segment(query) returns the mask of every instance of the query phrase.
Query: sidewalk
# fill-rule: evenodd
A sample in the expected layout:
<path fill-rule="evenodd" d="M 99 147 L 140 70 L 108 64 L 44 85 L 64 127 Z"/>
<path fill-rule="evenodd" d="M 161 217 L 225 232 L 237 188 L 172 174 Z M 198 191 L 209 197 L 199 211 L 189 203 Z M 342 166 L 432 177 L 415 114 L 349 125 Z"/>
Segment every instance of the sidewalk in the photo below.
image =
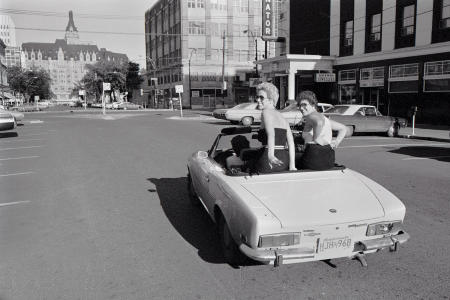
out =
<path fill-rule="evenodd" d="M 401 128 L 399 133 L 399 137 L 405 138 L 425 140 L 444 142 L 450 143 L 450 126 L 437 126 L 433 125 L 417 124 L 414 129 L 414 136 L 413 133 L 412 127 Z"/>

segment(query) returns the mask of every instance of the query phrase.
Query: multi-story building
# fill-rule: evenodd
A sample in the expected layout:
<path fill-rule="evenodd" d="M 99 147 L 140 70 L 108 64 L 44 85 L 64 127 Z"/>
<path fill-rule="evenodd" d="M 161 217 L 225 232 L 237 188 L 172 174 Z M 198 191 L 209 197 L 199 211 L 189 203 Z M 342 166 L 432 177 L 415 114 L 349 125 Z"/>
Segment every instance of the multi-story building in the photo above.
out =
<path fill-rule="evenodd" d="M 3 105 L 4 104 L 5 96 L 5 92 L 8 87 L 7 74 L 7 70 L 5 56 L 5 50 L 6 46 L 2 39 L 0 37 L 0 97 Z"/>
<path fill-rule="evenodd" d="M 11 17 L 7 15 L 0 15 L 0 37 L 6 45 L 5 53 L 6 67 L 15 66 L 21 66 L 21 51 L 19 46 L 18 48 L 16 44 L 15 31 L 15 26 L 13 21 Z"/>
<path fill-rule="evenodd" d="M 268 43 L 266 52 L 265 43 L 261 39 L 261 0 L 158 0 L 145 14 L 146 51 L 147 59 L 147 69 L 149 73 L 149 84 L 153 83 L 153 90 L 157 101 L 163 100 L 163 105 L 167 105 L 169 99 L 176 96 L 175 85 L 183 85 L 182 99 L 184 107 L 191 107 L 223 105 L 232 105 L 236 103 L 249 101 L 249 78 L 256 76 L 254 59 L 261 60 L 267 51 L 268 57 L 273 56 L 275 52 L 273 43 Z"/>
<path fill-rule="evenodd" d="M 385 114 L 409 117 L 414 106 L 418 107 L 418 117 L 421 122 L 450 123 L 450 32 L 450 0 L 284 0 L 280 10 L 280 32 L 285 34 L 287 40 L 277 46 L 278 56 L 261 62 L 264 78 L 271 79 L 279 85 L 284 101 L 293 100 L 299 91 L 305 89 L 312 89 L 318 94 L 322 102 L 339 103 L 355 103 L 374 104 Z"/>
<path fill-rule="evenodd" d="M 104 48 L 99 48 L 95 45 L 85 42 L 80 42 L 78 31 L 74 23 L 72 11 L 69 11 L 69 20 L 64 39 L 58 39 L 53 43 L 23 43 L 22 48 L 24 60 L 22 65 L 26 68 L 42 68 L 48 72 L 51 78 L 51 90 L 56 96 L 56 101 L 67 101 L 76 83 L 80 81 L 87 72 L 86 65 L 93 64 L 101 60 L 124 62 L 129 61 L 125 54 L 116 53 L 108 51 Z"/>

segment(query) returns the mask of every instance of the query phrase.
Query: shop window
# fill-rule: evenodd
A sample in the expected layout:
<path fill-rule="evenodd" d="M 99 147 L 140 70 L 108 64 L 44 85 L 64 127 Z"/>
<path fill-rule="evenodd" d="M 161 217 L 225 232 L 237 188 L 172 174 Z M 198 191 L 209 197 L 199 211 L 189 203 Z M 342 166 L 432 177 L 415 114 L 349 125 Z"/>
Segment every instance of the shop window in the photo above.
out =
<path fill-rule="evenodd" d="M 389 78 L 400 78 L 417 77 L 418 75 L 418 66 L 419 66 L 416 62 L 412 64 L 396 65 L 390 66 L 390 73 Z"/>
<path fill-rule="evenodd" d="M 415 24 L 415 5 L 411 5 L 403 7 L 403 14 L 401 31 L 401 35 L 404 36 L 412 35 L 414 34 Z"/>
<path fill-rule="evenodd" d="M 423 92 L 450 92 L 450 60 L 446 61 L 426 62 L 424 66 L 424 83 Z"/>
<path fill-rule="evenodd" d="M 341 70 L 343 71 L 339 71 L 339 82 L 356 81 L 356 70 Z"/>

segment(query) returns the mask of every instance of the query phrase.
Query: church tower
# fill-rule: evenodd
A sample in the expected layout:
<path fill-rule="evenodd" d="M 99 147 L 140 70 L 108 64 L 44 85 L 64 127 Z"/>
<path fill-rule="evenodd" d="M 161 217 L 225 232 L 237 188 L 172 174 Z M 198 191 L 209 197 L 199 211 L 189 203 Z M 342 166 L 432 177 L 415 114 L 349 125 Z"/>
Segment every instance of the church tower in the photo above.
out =
<path fill-rule="evenodd" d="M 66 27 L 65 39 L 68 45 L 69 44 L 79 44 L 79 35 L 76 27 L 74 23 L 73 16 L 73 12 L 71 11 L 69 11 L 69 21 Z"/>

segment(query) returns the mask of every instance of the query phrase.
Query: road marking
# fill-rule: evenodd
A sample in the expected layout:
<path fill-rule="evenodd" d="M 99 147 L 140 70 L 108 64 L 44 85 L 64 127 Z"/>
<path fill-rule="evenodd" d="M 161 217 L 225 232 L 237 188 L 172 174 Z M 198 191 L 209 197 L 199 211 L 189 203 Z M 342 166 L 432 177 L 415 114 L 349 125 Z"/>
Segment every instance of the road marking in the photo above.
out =
<path fill-rule="evenodd" d="M 29 203 L 32 201 L 15 201 L 17 202 L 1 203 L 0 202 L 0 207 L 7 206 L 9 206 L 19 204 Z"/>
<path fill-rule="evenodd" d="M 412 144 L 385 144 L 371 145 L 367 145 L 349 146 L 341 146 L 336 149 L 353 148 L 361 148 L 380 147 L 391 147 L 396 146 L 394 147 L 405 146 L 441 146 L 446 145 L 445 143 L 435 144 L 427 144 L 423 143 L 419 144 L 415 144 L 411 143 Z"/>
<path fill-rule="evenodd" d="M 30 171 L 28 172 L 17 173 L 5 174 L 0 174 L 0 177 L 17 176 L 18 175 L 26 175 L 34 173 L 35 172 Z"/>
<path fill-rule="evenodd" d="M 17 160 L 22 159 L 35 158 L 39 158 L 39 156 L 23 156 L 25 157 L 20 157 L 4 158 L 0 158 L 0 161 L 9 160 Z"/>
<path fill-rule="evenodd" d="M 0 148 L 0 151 L 13 150 L 22 149 L 37 148 L 44 147 L 41 145 L 37 146 L 25 146 L 21 147 L 7 148 Z"/>
<path fill-rule="evenodd" d="M 428 159 L 443 158 L 450 158 L 450 156 L 435 156 L 431 157 L 420 157 L 406 158 L 401 159 L 403 160 L 421 160 Z"/>
<path fill-rule="evenodd" d="M 35 136 L 46 135 L 50 133 L 45 132 L 47 133 L 32 133 L 24 134 L 20 134 L 20 136 Z"/>
<path fill-rule="evenodd" d="M 40 120 L 39 120 L 30 120 L 29 123 L 32 124 L 40 124 L 44 122 Z"/>
<path fill-rule="evenodd" d="M 42 141 L 42 139 L 16 139 L 12 140 L 6 140 L 4 141 L 0 140 L 0 144 L 4 143 L 19 142 L 37 141 Z"/>

